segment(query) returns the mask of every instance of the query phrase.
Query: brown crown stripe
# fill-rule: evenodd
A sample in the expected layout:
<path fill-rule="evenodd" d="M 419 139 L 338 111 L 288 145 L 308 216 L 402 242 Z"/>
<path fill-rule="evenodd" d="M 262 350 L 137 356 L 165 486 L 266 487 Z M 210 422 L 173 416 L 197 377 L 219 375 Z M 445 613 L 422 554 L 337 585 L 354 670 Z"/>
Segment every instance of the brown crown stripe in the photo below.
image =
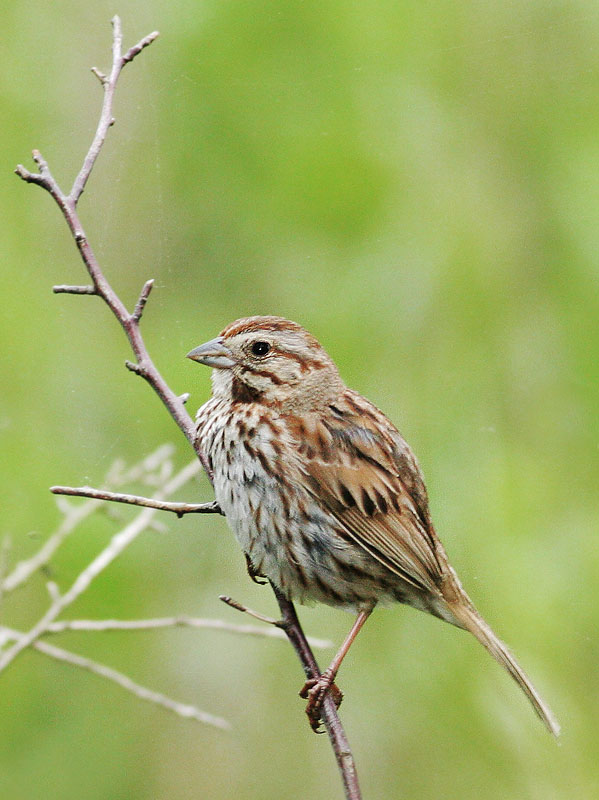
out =
<path fill-rule="evenodd" d="M 279 332 L 284 331 L 301 332 L 305 330 L 298 324 L 280 317 L 272 316 L 265 316 L 263 317 L 253 317 L 243 318 L 235 321 L 223 329 L 220 335 L 224 337 L 232 337 L 242 333 L 265 331 Z"/>
<path fill-rule="evenodd" d="M 298 324 L 289 320 L 280 317 L 272 316 L 267 316 L 263 317 L 253 317 L 243 318 L 235 321 L 222 330 L 220 335 L 225 338 L 232 338 L 240 334 L 251 333 L 275 333 L 286 332 L 302 334 L 309 346 L 316 349 L 321 349 L 320 344 L 315 337 Z"/>

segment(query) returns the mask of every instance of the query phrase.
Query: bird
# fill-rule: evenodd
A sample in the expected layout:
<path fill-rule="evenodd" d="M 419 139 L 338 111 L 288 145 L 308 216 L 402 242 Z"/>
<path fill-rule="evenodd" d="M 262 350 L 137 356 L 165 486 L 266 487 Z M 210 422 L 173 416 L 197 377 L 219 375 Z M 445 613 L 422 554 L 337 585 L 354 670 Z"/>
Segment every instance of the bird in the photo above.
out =
<path fill-rule="evenodd" d="M 189 351 L 187 358 L 212 368 L 212 394 L 196 416 L 196 444 L 207 459 L 216 499 L 245 556 L 252 579 L 266 578 L 285 598 L 302 603 L 324 603 L 356 614 L 356 619 L 328 669 L 306 683 L 299 694 L 308 700 L 307 711 L 312 727 L 317 731 L 323 698 L 329 689 L 338 704 L 341 695 L 335 684 L 337 672 L 352 643 L 377 604 L 404 603 L 471 633 L 515 680 L 550 733 L 559 735 L 560 725 L 512 654 L 479 614 L 462 585 L 433 526 L 425 482 L 416 457 L 396 427 L 375 405 L 345 384 L 336 365 L 317 339 L 298 323 L 278 316 L 252 316 L 234 320 L 215 338 Z"/>

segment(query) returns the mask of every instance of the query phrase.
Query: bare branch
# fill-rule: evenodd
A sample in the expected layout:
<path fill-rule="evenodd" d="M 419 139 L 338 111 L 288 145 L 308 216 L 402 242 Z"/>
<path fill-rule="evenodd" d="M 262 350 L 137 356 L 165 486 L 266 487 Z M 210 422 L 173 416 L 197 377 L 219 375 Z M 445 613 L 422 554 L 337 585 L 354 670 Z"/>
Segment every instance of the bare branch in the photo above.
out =
<path fill-rule="evenodd" d="M 8 571 L 10 548 L 11 550 L 11 540 L 9 535 L 5 535 L 0 544 L 0 602 L 2 601 L 4 593 L 4 585 L 5 577 Z"/>
<path fill-rule="evenodd" d="M 65 517 L 56 531 L 48 539 L 37 553 L 29 559 L 19 562 L 11 573 L 7 575 L 1 585 L 1 591 L 7 593 L 22 585 L 37 571 L 49 562 L 51 558 L 63 542 L 83 520 L 96 511 L 99 505 L 97 501 L 91 500 L 86 503 L 61 508 Z M 125 471 L 117 471 L 114 464 L 109 470 L 106 479 L 109 484 L 116 485 L 130 481 L 138 480 L 168 463 L 173 450 L 172 445 L 163 445 L 139 463 Z"/>
<path fill-rule="evenodd" d="M 52 288 L 53 293 L 58 294 L 63 293 L 83 295 L 96 295 L 98 290 L 93 286 L 85 285 L 81 286 L 75 285 L 66 285 L 54 285 Z"/>
<path fill-rule="evenodd" d="M 45 181 L 39 173 L 33 173 L 25 168 L 22 164 L 18 164 L 14 171 L 21 179 L 28 183 L 34 183 L 45 187 Z"/>
<path fill-rule="evenodd" d="M 53 177 L 49 169 L 48 164 L 38 149 L 34 149 L 32 152 L 32 157 L 34 161 L 38 167 L 41 177 L 50 182 L 54 182 Z"/>
<path fill-rule="evenodd" d="M 184 627 L 213 630 L 243 635 L 280 639 L 286 639 L 286 634 L 280 628 L 273 626 L 240 625 L 226 622 L 218 619 L 196 618 L 182 615 L 169 617 L 138 620 L 69 620 L 53 622 L 47 628 L 47 634 L 61 633 L 65 631 L 82 631 L 149 630 L 176 627 Z M 333 646 L 332 642 L 314 637 L 309 637 L 311 646 L 321 649 L 329 648 Z M 263 621 L 271 621 L 258 615 L 252 615 Z"/>
<path fill-rule="evenodd" d="M 80 522 L 96 510 L 98 506 L 97 502 L 90 501 L 70 510 L 56 531 L 35 555 L 29 559 L 19 562 L 3 581 L 2 592 L 8 593 L 25 583 L 31 576 L 35 572 L 48 563 L 51 557 L 62 543 L 74 530 Z"/>
<path fill-rule="evenodd" d="M 39 173 L 33 173 L 28 170 L 22 165 L 18 164 L 14 172 L 24 180 L 29 183 L 35 183 L 41 186 L 50 192 L 62 209 L 64 204 L 65 198 L 49 170 L 48 165 L 38 149 L 32 150 L 32 158 L 38 167 Z"/>
<path fill-rule="evenodd" d="M 224 595 L 220 595 L 219 599 L 226 604 L 236 610 L 249 615 L 254 618 L 277 628 L 283 628 L 281 621 L 266 616 L 252 610 L 229 596 Z"/>
<path fill-rule="evenodd" d="M 167 408 L 172 417 L 193 447 L 207 474 L 211 478 L 210 465 L 196 442 L 194 422 L 186 411 L 178 395 L 172 391 L 150 358 L 139 328 L 139 320 L 130 314 L 106 278 L 88 241 L 76 210 L 78 200 L 84 189 L 112 121 L 112 103 L 117 82 L 123 66 L 156 38 L 157 34 L 153 33 L 143 39 L 122 58 L 121 51 L 122 37 L 119 17 L 114 17 L 112 21 L 113 27 L 113 60 L 112 69 L 104 88 L 104 100 L 96 134 L 69 195 L 65 196 L 49 171 L 47 164 L 38 151 L 33 151 L 33 157 L 40 171 L 38 176 L 28 172 L 23 166 L 17 167 L 17 174 L 26 181 L 36 183 L 44 187 L 58 204 L 69 227 L 97 294 L 104 300 L 121 325 L 129 341 L 137 362 L 127 362 L 128 369 L 142 376 L 152 386 Z"/>
<path fill-rule="evenodd" d="M 50 491 L 57 495 L 78 496 L 151 508 L 175 513 L 180 518 L 187 513 L 209 513 L 224 514 L 216 501 L 199 504 L 180 503 L 157 500 L 134 495 L 113 492 L 86 487 L 51 486 Z"/>
<path fill-rule="evenodd" d="M 334 752 L 343 783 L 347 800 L 360 800 L 362 796 L 358 781 L 357 772 L 352 750 L 337 712 L 337 708 L 331 693 L 327 692 L 323 701 L 322 718 Z M 281 624 L 296 652 L 308 679 L 320 677 L 321 672 L 300 624 L 293 603 L 286 599 L 280 591 L 273 586 L 273 591 L 277 599 L 282 615 Z"/>
<path fill-rule="evenodd" d="M 95 75 L 99 78 L 104 90 L 104 100 L 98 126 L 92 143 L 79 173 L 76 177 L 69 195 L 69 199 L 74 208 L 84 190 L 96 160 L 100 152 L 109 128 L 114 122 L 112 111 L 114 94 L 117 82 L 123 67 L 128 63 L 144 48 L 157 38 L 159 32 L 154 32 L 145 37 L 122 57 L 121 51 L 122 43 L 121 23 L 119 17 L 115 16 L 112 20 L 113 32 L 113 61 L 111 70 L 108 77 L 96 69 L 92 69 Z"/>
<path fill-rule="evenodd" d="M 130 524 L 113 536 L 109 543 L 81 573 L 67 591 L 54 600 L 46 612 L 37 623 L 12 646 L 0 655 L 0 671 L 6 668 L 22 650 L 29 646 L 43 635 L 51 623 L 86 590 L 94 579 L 127 548 L 136 537 L 147 528 L 156 512 L 156 508 L 144 508 Z M 193 475 L 197 474 L 200 465 L 193 461 L 172 478 L 161 493 L 167 496 L 176 491 L 188 482 Z"/>
<path fill-rule="evenodd" d="M 60 590 L 58 584 L 54 581 L 46 581 L 46 588 L 52 602 L 58 602 L 60 599 Z"/>
<path fill-rule="evenodd" d="M 185 704 L 175 701 L 163 694 L 149 689 L 137 683 L 122 673 L 108 666 L 58 647 L 43 641 L 37 640 L 32 645 L 36 650 L 57 660 L 62 661 L 87 670 L 111 681 L 140 698 L 161 706 L 185 718 L 193 719 L 199 722 L 223 729 L 227 729 L 231 726 L 226 720 L 203 711 L 192 705 Z M 0 628 L 5 637 L 19 641 L 22 634 L 7 628 Z"/>
<path fill-rule="evenodd" d="M 102 85 L 103 87 L 107 82 L 107 76 L 97 68 L 92 66 L 91 71 L 98 79 Z"/>
<path fill-rule="evenodd" d="M 123 63 L 127 63 L 133 60 L 133 58 L 139 54 L 142 50 L 150 44 L 158 37 L 159 33 L 158 31 L 154 31 L 145 37 L 136 45 L 130 48 L 123 57 Z"/>
<path fill-rule="evenodd" d="M 146 303 L 154 284 L 154 279 L 149 279 L 144 285 L 141 292 L 133 313 L 131 316 L 133 321 L 138 322 L 140 321 Z"/>
<path fill-rule="evenodd" d="M 127 359 L 125 361 L 125 365 L 128 370 L 142 377 L 145 377 L 142 369 L 139 364 L 137 364 Z"/>

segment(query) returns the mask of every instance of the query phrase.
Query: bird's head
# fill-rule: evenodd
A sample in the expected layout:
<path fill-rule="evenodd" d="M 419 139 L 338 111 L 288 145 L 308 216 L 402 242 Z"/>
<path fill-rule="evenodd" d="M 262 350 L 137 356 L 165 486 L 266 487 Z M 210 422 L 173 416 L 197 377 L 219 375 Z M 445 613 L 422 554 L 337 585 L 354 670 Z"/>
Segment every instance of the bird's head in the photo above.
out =
<path fill-rule="evenodd" d="M 316 339 L 297 323 L 275 316 L 256 316 L 237 320 L 226 327 L 219 336 L 197 347 L 187 354 L 188 358 L 213 368 L 212 382 L 214 395 L 240 402 L 256 402 L 275 407 L 284 413 L 316 410 L 325 406 L 340 394 L 344 386 L 334 363 Z"/>

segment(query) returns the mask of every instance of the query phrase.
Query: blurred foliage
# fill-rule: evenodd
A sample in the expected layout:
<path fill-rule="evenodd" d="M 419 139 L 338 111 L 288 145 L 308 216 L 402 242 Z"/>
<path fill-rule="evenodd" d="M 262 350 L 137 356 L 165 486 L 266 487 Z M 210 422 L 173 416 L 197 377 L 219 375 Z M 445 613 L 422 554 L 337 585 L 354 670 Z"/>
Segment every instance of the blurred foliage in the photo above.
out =
<path fill-rule="evenodd" d="M 231 0 L 120 1 L 126 46 L 157 27 L 162 37 L 122 74 L 112 131 L 79 208 L 89 236 L 109 278 L 130 304 L 148 276 L 157 280 L 142 326 L 156 363 L 177 391 L 191 391 L 193 408 L 209 395 L 209 375 L 183 356 L 239 315 L 276 312 L 302 322 L 323 341 L 349 383 L 383 408 L 412 442 L 427 476 L 436 525 L 464 582 L 490 623 L 514 648 L 563 723 L 563 737 L 556 746 L 534 718 L 523 697 L 474 640 L 421 614 L 400 607 L 375 613 L 342 670 L 343 713 L 367 798 L 476 798 L 526 800 L 597 797 L 598 640 L 599 320 L 599 8 L 592 2 L 376 2 Z M 47 488 L 51 483 L 97 484 L 115 457 L 134 461 L 164 441 L 176 441 L 181 465 L 191 456 L 185 442 L 146 386 L 121 366 L 129 353 L 120 330 L 95 298 L 51 296 L 51 283 L 83 282 L 81 263 L 57 210 L 41 190 L 19 183 L 10 170 L 38 146 L 66 189 L 76 172 L 95 128 L 102 93 L 87 67 L 109 65 L 111 2 L 7 0 L 2 7 L 4 124 L 1 130 L 3 387 L 0 397 L 2 536 L 10 536 L 12 563 L 34 551 L 60 520 Z M 0 678 L 0 793 L 8 799 L 332 798 L 342 796 L 328 742 L 309 733 L 297 692 L 303 677 L 289 646 L 201 631 L 177 631 L 62 635 L 64 644 L 129 672 L 134 678 L 232 720 L 232 733 L 221 733 L 174 717 L 86 674 L 27 651 Z M 266 612 L 275 612 L 271 593 L 250 583 L 235 542 L 221 519 L 166 520 L 170 534 L 148 533 L 82 598 L 73 612 L 82 616 L 141 617 L 174 613 L 234 617 L 216 598 L 226 592 Z M 77 533 L 54 565 L 54 579 L 66 588 L 116 527 L 101 515 Z M 5 617 L 30 626 L 45 603 L 43 577 L 4 602 Z M 302 609 L 307 631 L 340 640 L 351 620 L 341 611 Z M 211 497 L 205 480 L 183 494 L 191 501 Z"/>

